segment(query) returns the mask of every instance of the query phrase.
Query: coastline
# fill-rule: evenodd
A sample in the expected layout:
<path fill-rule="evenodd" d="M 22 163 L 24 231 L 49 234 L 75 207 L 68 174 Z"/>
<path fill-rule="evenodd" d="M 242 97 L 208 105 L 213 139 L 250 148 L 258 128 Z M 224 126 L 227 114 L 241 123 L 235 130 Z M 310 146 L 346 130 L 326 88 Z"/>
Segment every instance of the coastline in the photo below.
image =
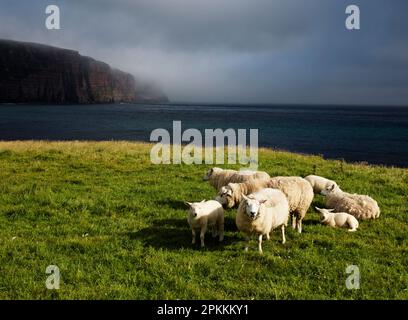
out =
<path fill-rule="evenodd" d="M 99 146 L 117 146 L 120 151 L 124 145 L 132 148 L 140 146 L 152 148 L 156 143 L 151 142 L 132 140 L 44 140 L 0 140 L 0 153 L 2 148 L 9 149 L 23 150 L 28 147 L 31 150 L 45 151 L 59 147 L 64 149 L 64 146 L 73 146 L 85 148 Z M 260 146 L 257 150 L 261 153 L 266 153 L 270 152 L 281 155 L 291 156 L 297 158 L 302 158 L 319 162 L 325 161 L 335 164 L 361 167 L 374 168 L 396 169 L 403 170 L 408 170 L 408 167 L 383 164 L 374 164 L 364 161 L 348 161 L 342 158 L 326 158 L 320 154 L 313 154 L 298 152 L 277 148 L 266 147 Z M 181 143 L 182 148 L 189 143 Z M 171 148 L 174 146 L 171 143 Z"/>

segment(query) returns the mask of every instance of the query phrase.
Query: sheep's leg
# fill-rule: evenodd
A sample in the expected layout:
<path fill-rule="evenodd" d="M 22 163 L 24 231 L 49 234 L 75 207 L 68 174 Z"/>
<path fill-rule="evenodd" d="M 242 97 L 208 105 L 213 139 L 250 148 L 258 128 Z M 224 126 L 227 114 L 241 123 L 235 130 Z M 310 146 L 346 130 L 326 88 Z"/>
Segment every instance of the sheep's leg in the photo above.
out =
<path fill-rule="evenodd" d="M 297 223 L 295 214 L 293 214 L 291 215 L 292 223 L 292 228 L 295 229 L 296 229 Z"/>
<path fill-rule="evenodd" d="M 205 226 L 201 228 L 200 238 L 201 242 L 201 246 L 202 248 L 205 247 L 204 240 L 205 235 L 207 228 L 206 226 Z"/>
<path fill-rule="evenodd" d="M 285 232 L 285 225 L 283 225 L 281 226 L 282 238 L 282 244 L 285 244 L 286 243 Z"/>
<path fill-rule="evenodd" d="M 217 237 L 218 233 L 217 231 L 217 227 L 215 224 L 212 228 L 212 236 L 213 238 Z"/>
<path fill-rule="evenodd" d="M 298 233 L 301 233 L 302 231 L 302 219 L 298 217 L 297 220 L 297 229 Z"/>
<path fill-rule="evenodd" d="M 248 235 L 246 235 L 245 238 L 246 241 L 245 252 L 247 252 L 249 248 L 250 238 L 250 236 Z"/>
<path fill-rule="evenodd" d="M 259 253 L 262 254 L 263 254 L 262 246 L 262 242 L 263 236 L 262 234 L 260 235 L 259 235 L 258 239 L 258 243 Z"/>
<path fill-rule="evenodd" d="M 224 240 L 224 225 L 223 223 L 219 225 L 219 240 L 220 242 Z"/>
<path fill-rule="evenodd" d="M 349 230 L 349 232 L 353 232 L 357 231 L 357 226 L 354 225 L 354 223 L 352 223 L 348 218 L 347 223 L 347 224 L 349 228 L 348 232 Z"/>
<path fill-rule="evenodd" d="M 269 242 L 270 238 L 270 233 L 267 233 L 266 236 L 266 238 Z"/>
<path fill-rule="evenodd" d="M 194 229 L 192 229 L 192 244 L 195 244 L 196 242 L 196 233 Z"/>

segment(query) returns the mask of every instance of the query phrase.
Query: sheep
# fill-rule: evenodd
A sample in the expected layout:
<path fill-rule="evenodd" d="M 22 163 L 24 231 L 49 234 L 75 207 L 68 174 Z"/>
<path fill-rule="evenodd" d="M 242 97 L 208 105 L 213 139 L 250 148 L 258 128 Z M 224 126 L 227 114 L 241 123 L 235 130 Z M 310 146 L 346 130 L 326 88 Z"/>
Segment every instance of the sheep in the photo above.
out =
<path fill-rule="evenodd" d="M 289 203 L 284 193 L 279 190 L 267 188 L 259 191 L 248 196 L 243 195 L 243 199 L 239 206 L 236 218 L 236 224 L 238 229 L 245 234 L 246 240 L 246 244 L 245 251 L 248 251 L 249 243 L 251 235 L 255 234 L 258 235 L 258 245 L 259 253 L 263 254 L 262 245 L 262 238 L 264 234 L 269 241 L 272 230 L 281 227 L 282 239 L 283 245 L 286 241 L 285 234 L 285 226 L 287 225 L 289 216 Z"/>
<path fill-rule="evenodd" d="M 186 202 L 189 207 L 187 220 L 190 226 L 192 233 L 192 244 L 195 244 L 196 240 L 196 229 L 200 230 L 201 247 L 205 246 L 204 240 L 205 234 L 208 228 L 212 228 L 212 236 L 215 237 L 218 235 L 220 243 L 224 238 L 224 211 L 221 204 L 213 199 L 208 201 L 204 200 L 203 201 L 194 203 Z"/>
<path fill-rule="evenodd" d="M 319 212 L 320 213 L 321 223 L 327 225 L 331 227 L 347 227 L 350 229 L 347 231 L 352 232 L 356 231 L 359 226 L 358 220 L 354 217 L 354 216 L 344 212 L 334 212 L 333 213 L 334 209 L 323 209 L 316 207 L 315 207 Z"/>
<path fill-rule="evenodd" d="M 342 191 L 338 185 L 333 185 L 326 188 L 320 193 L 325 196 L 325 205 L 329 208 L 333 208 L 337 212 L 345 212 L 352 215 L 356 218 L 362 220 L 379 218 L 380 214 L 380 209 L 377 202 L 372 198 L 366 195 L 350 194 Z"/>
<path fill-rule="evenodd" d="M 320 194 L 322 190 L 323 190 L 327 187 L 331 186 L 332 185 L 337 185 L 337 183 L 335 181 L 327 179 L 323 177 L 315 175 L 309 175 L 303 179 L 307 180 L 310 183 L 312 187 L 315 194 Z"/>
<path fill-rule="evenodd" d="M 238 183 L 246 181 L 253 179 L 261 179 L 266 180 L 270 178 L 269 174 L 265 172 L 259 171 L 243 171 L 227 170 L 215 167 L 210 169 L 203 178 L 204 181 L 209 181 L 211 185 L 219 191 L 220 191 L 221 187 L 225 186 L 229 183 Z"/>
<path fill-rule="evenodd" d="M 281 190 L 287 197 L 288 199 L 290 209 L 290 213 L 292 220 L 292 228 L 297 229 L 298 233 L 302 233 L 302 221 L 306 214 L 313 200 L 314 195 L 313 190 L 309 182 L 304 179 L 300 177 L 274 177 L 269 180 L 267 184 L 267 188 L 273 188 Z"/>
<path fill-rule="evenodd" d="M 243 199 L 243 195 L 247 195 L 265 188 L 267 181 L 259 179 L 257 180 L 250 180 L 246 182 L 238 183 L 230 183 L 226 186 L 222 187 L 216 198 L 222 205 L 228 208 L 232 208 L 238 206 Z"/>

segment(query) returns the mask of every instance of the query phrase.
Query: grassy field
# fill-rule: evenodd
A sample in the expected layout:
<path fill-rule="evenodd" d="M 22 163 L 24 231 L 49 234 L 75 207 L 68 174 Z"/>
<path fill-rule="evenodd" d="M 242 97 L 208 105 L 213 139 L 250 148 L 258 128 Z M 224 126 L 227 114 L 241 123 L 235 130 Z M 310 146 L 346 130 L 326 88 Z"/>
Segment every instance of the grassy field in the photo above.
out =
<path fill-rule="evenodd" d="M 260 169 L 274 175 L 305 175 L 314 173 L 335 179 L 345 191 L 372 195 L 379 203 L 382 213 L 379 220 L 361 222 L 359 232 L 350 233 L 343 229 L 334 229 L 320 225 L 316 211 L 312 207 L 304 220 L 304 231 L 300 236 L 288 228 L 286 245 L 281 245 L 279 232 L 274 233 L 270 242 L 264 242 L 264 256 L 258 255 L 255 240 L 249 252 L 245 254 L 243 236 L 236 231 L 234 210 L 226 211 L 226 238 L 222 245 L 207 236 L 207 248 L 203 250 L 190 244 L 191 238 L 187 223 L 184 201 L 194 201 L 213 198 L 215 191 L 201 179 L 209 165 L 151 165 L 149 155 L 151 146 L 147 144 L 122 142 L 0 142 L 0 299 L 357 299 L 408 299 L 408 201 L 408 170 L 375 166 L 349 164 L 338 161 L 328 161 L 316 156 L 305 156 L 262 149 L 260 153 Z M 61 286 L 59 290 L 48 290 L 45 286 L 47 265 L 57 265 L 61 273 Z M 361 270 L 360 290 L 348 290 L 345 285 L 347 265 L 357 265 Z M 315 196 L 314 205 L 323 206 L 323 197 Z"/>

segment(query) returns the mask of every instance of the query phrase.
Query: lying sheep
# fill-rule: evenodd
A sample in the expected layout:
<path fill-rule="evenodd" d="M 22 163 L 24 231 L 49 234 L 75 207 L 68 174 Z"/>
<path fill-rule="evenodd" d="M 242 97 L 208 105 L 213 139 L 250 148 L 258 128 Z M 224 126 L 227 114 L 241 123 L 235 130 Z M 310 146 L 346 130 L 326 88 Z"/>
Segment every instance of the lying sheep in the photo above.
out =
<path fill-rule="evenodd" d="M 219 168 L 215 167 L 210 169 L 203 178 L 203 180 L 209 181 L 211 185 L 219 191 L 222 187 L 227 185 L 229 183 L 239 183 L 253 179 L 261 179 L 266 180 L 271 177 L 265 172 L 259 171 L 244 171 L 226 170 Z"/>
<path fill-rule="evenodd" d="M 266 187 L 267 180 L 257 179 L 259 180 L 250 180 L 246 182 L 238 183 L 230 183 L 226 186 L 222 187 L 216 198 L 222 205 L 228 208 L 232 208 L 238 206 L 242 200 L 244 195 L 248 195 L 255 192 L 260 190 Z"/>
<path fill-rule="evenodd" d="M 315 194 L 320 194 L 322 190 L 323 190 L 333 185 L 337 185 L 337 183 L 335 181 L 327 179 L 323 177 L 315 175 L 310 175 L 304 178 L 304 179 L 308 181 L 311 185 Z"/>
<path fill-rule="evenodd" d="M 356 231 L 359 226 L 358 220 L 352 215 L 349 214 L 344 212 L 332 212 L 335 210 L 331 209 L 323 209 L 316 207 L 315 208 L 319 211 L 320 215 L 321 223 L 327 225 L 331 227 L 348 227 L 349 229 L 348 231 L 352 232 Z"/>
<path fill-rule="evenodd" d="M 258 235 L 258 243 L 259 251 L 262 255 L 262 238 L 264 234 L 269 241 L 272 230 L 281 227 L 282 237 L 282 243 L 286 243 L 285 232 L 285 227 L 287 224 L 289 216 L 289 205 L 286 196 L 280 190 L 274 189 L 263 189 L 248 196 L 243 195 L 243 201 L 240 203 L 236 217 L 236 224 L 238 229 L 246 235 L 246 244 L 245 251 L 248 251 L 250 237 L 254 234 Z"/>
<path fill-rule="evenodd" d="M 213 237 L 219 236 L 219 242 L 223 241 L 224 237 L 224 211 L 221 204 L 215 200 L 211 200 L 207 201 L 203 200 L 204 201 L 192 203 L 186 202 L 189 207 L 187 219 L 192 231 L 192 244 L 195 244 L 196 240 L 196 230 L 200 230 L 201 247 L 205 247 L 204 240 L 205 234 L 208 228 L 212 229 L 212 233 Z"/>
<path fill-rule="evenodd" d="M 297 229 L 298 233 L 302 233 L 302 221 L 306 214 L 313 200 L 314 195 L 313 190 L 309 182 L 304 179 L 300 177 L 274 177 L 269 180 L 267 184 L 267 188 L 273 188 L 281 190 L 287 197 L 289 204 L 292 221 L 292 225 L 293 229 Z"/>
<path fill-rule="evenodd" d="M 337 185 L 333 185 L 328 187 L 321 192 L 325 197 L 325 205 L 329 208 L 333 208 L 337 212 L 345 212 L 350 214 L 354 216 L 355 218 L 364 220 L 369 219 L 374 219 L 380 217 L 380 209 L 377 202 L 369 196 L 365 195 L 352 194 L 342 191 Z"/>

